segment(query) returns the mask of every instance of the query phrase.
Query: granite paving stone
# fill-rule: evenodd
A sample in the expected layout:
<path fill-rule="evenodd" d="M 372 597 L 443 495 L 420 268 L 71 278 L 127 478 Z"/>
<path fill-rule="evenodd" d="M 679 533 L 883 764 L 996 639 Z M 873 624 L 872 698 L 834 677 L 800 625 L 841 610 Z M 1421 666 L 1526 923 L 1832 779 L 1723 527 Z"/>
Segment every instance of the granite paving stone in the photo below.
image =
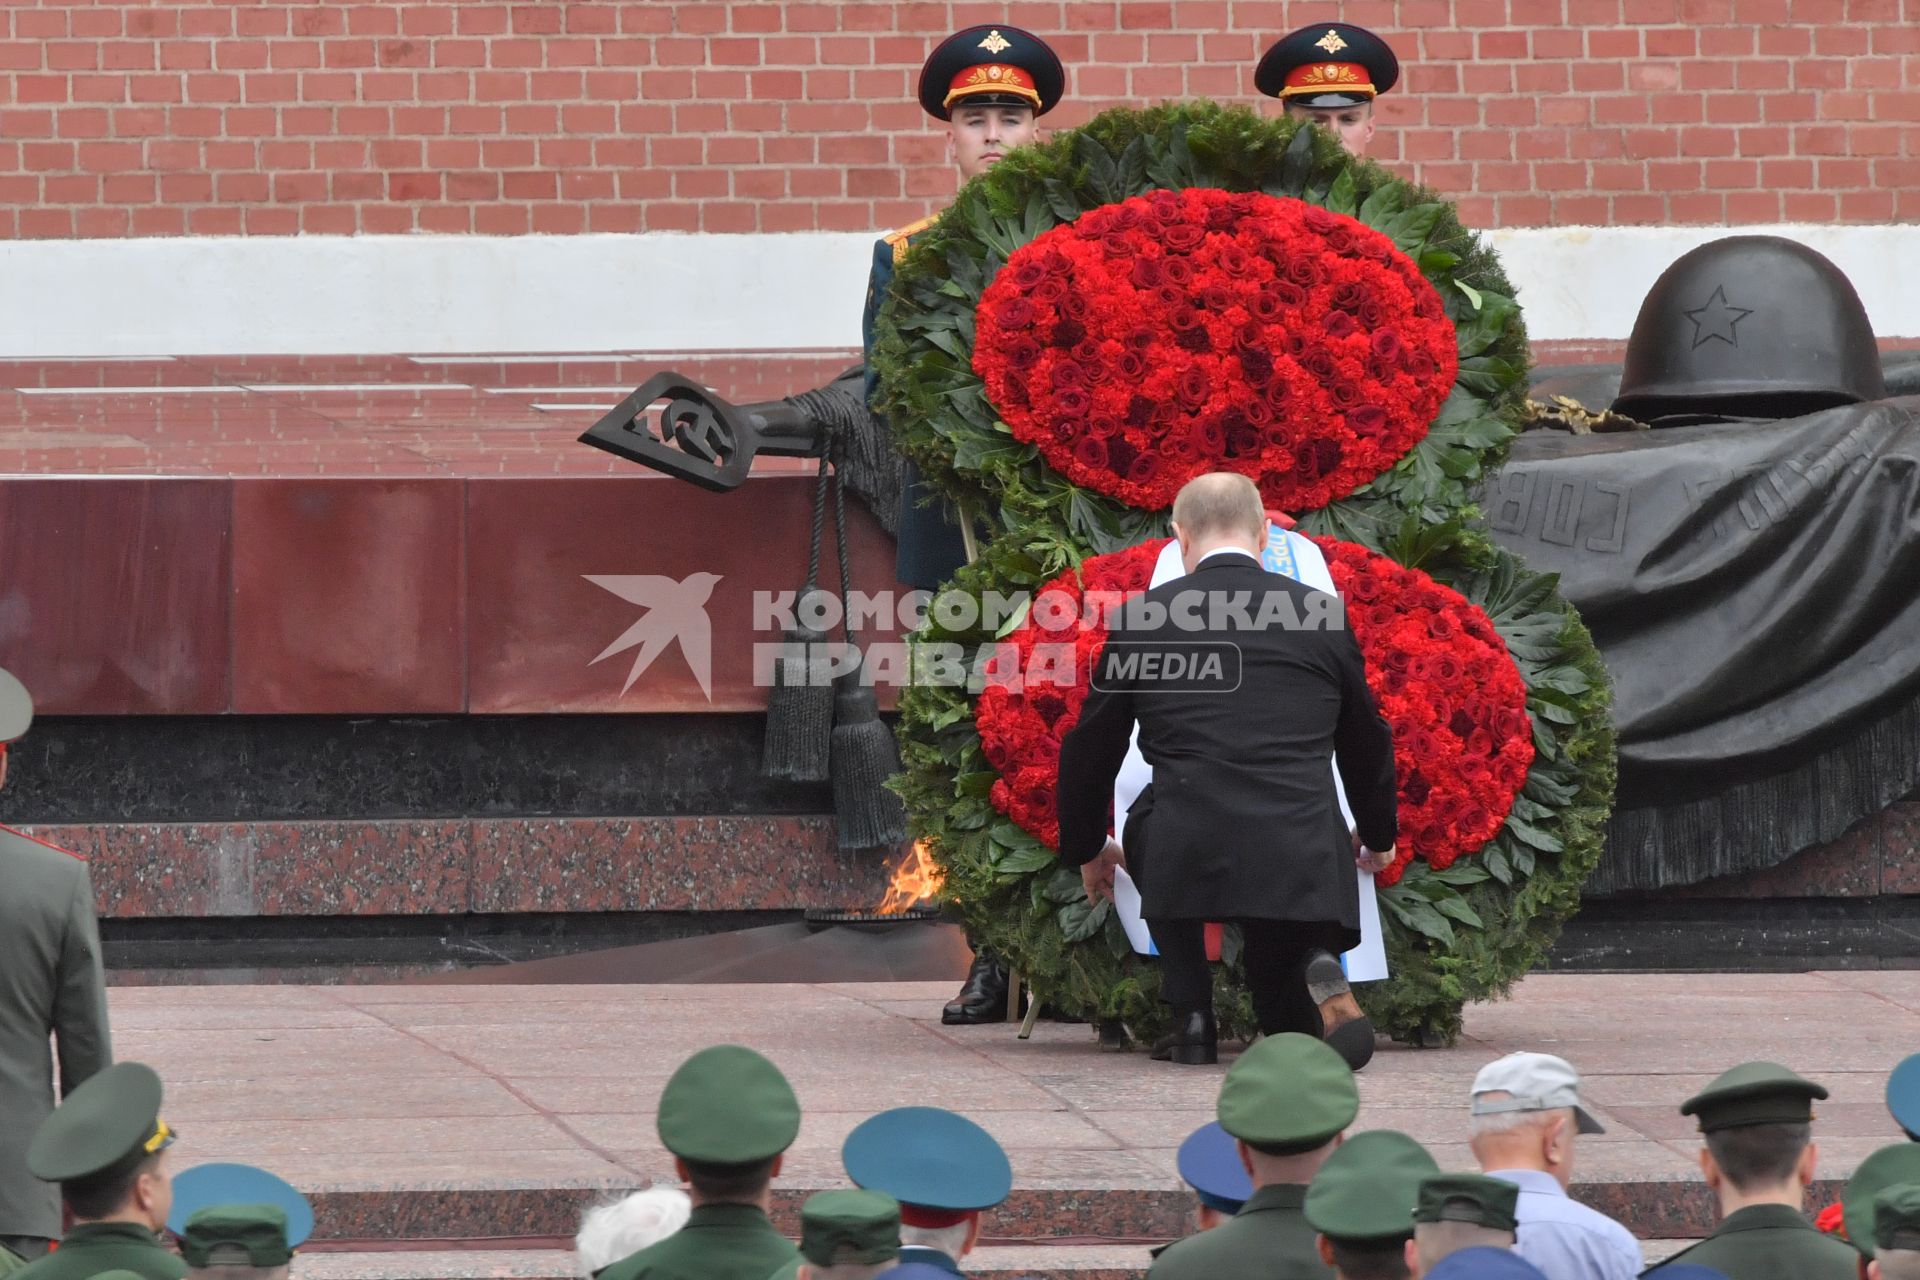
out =
<path fill-rule="evenodd" d="M 1130 1240 L 1178 1233 L 1190 1203 L 1173 1169 L 1177 1142 L 1212 1115 L 1220 1078 L 1243 1046 L 1225 1045 L 1220 1067 L 1176 1069 L 1139 1053 L 1101 1054 L 1087 1025 L 1041 1023 L 1025 1043 L 1010 1025 L 949 1028 L 936 1021 L 951 984 L 881 984 L 658 986 L 117 987 L 111 992 L 120 1055 L 152 1062 L 168 1082 L 167 1118 L 180 1130 L 179 1161 L 258 1160 L 320 1198 L 321 1240 L 430 1242 L 565 1236 L 592 1200 L 672 1174 L 652 1114 L 663 1080 L 693 1048 L 724 1039 L 758 1046 L 783 1066 L 803 1103 L 804 1124 L 777 1186 L 777 1220 L 786 1222 L 807 1190 L 842 1183 L 837 1148 L 854 1123 L 883 1107 L 933 1102 L 974 1114 L 1010 1150 L 1017 1190 L 988 1227 L 995 1240 Z M 1586 1073 L 1588 1098 L 1611 1130 L 1578 1145 L 1575 1192 L 1654 1238 L 1683 1238 L 1708 1229 L 1712 1208 L 1697 1170 L 1698 1136 L 1674 1108 L 1721 1069 L 1747 1058 L 1772 1058 L 1827 1082 L 1835 1096 L 1821 1108 L 1819 1204 L 1868 1152 L 1899 1137 L 1880 1100 L 1885 1071 L 1920 1041 L 1920 973 L 1790 975 L 1534 975 L 1509 1000 L 1468 1010 L 1464 1037 L 1451 1049 L 1384 1046 L 1361 1078 L 1360 1128 L 1396 1127 L 1426 1142 L 1444 1168 L 1471 1168 L 1464 1111 L 1471 1076 L 1489 1059 L 1520 1047 L 1562 1052 Z M 420 1280 L 494 1275 L 423 1264 Z M 1058 1274 L 1106 1275 L 1092 1264 Z"/>

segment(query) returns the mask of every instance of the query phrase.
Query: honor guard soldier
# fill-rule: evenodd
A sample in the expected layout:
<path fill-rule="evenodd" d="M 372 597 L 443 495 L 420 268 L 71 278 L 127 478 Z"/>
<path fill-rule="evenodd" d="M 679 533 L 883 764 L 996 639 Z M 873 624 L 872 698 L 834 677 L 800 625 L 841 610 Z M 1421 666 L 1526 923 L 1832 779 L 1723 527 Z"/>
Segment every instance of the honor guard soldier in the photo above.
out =
<path fill-rule="evenodd" d="M 1061 100 L 1066 74 L 1057 55 L 1040 37 L 1008 24 L 989 24 L 962 29 L 941 42 L 923 64 L 917 96 L 927 114 L 949 126 L 949 152 L 963 183 L 984 173 L 1013 148 L 1035 140 L 1038 120 Z M 910 460 L 905 465 L 897 531 L 896 577 L 916 590 L 936 591 L 968 560 L 960 524 L 942 499 L 922 483 Z M 1009 975 L 997 958 L 978 954 L 958 997 L 943 1008 L 943 1022 L 951 1026 L 1001 1022 L 1007 1018 Z M 892 231 L 875 244 L 862 327 L 869 402 L 878 381 L 871 360 L 877 320 L 898 264 L 915 238 L 934 223 L 931 217 Z"/>
<path fill-rule="evenodd" d="M 857 1125 L 842 1146 L 842 1163 L 849 1178 L 860 1188 L 887 1194 L 900 1203 L 900 1265 L 883 1273 L 887 1280 L 942 1280 L 960 1273 L 959 1263 L 981 1238 L 981 1213 L 1005 1201 L 1012 1188 L 1012 1167 L 1001 1145 L 976 1123 L 953 1112 L 933 1107 L 904 1107 L 880 1113 Z"/>
<path fill-rule="evenodd" d="M 676 1171 L 689 1183 L 693 1209 L 685 1226 L 669 1237 L 601 1270 L 598 1280 L 767 1280 L 799 1259 L 795 1246 L 772 1226 L 768 1214 L 771 1181 L 799 1131 L 800 1107 L 788 1081 L 774 1064 L 751 1048 L 720 1044 L 694 1054 L 671 1075 L 658 1103 L 657 1126 L 662 1145 L 675 1157 Z"/>
<path fill-rule="evenodd" d="M 1437 1174 L 1421 1182 L 1414 1216 L 1416 1246 L 1423 1272 L 1431 1271 L 1441 1260 L 1465 1249 L 1511 1249 L 1515 1241 L 1519 1187 L 1511 1182 L 1480 1175 L 1464 1174 Z"/>
<path fill-rule="evenodd" d="M 1714 1268 L 1733 1280 L 1855 1280 L 1857 1269 L 1852 1249 L 1817 1230 L 1802 1213 L 1805 1191 L 1814 1179 L 1817 1151 L 1810 1137 L 1813 1100 L 1829 1097 L 1827 1089 L 1771 1062 L 1748 1062 L 1726 1072 L 1681 1106 L 1681 1114 L 1696 1117 L 1705 1143 L 1699 1162 L 1724 1215 L 1712 1235 L 1668 1259 Z"/>
<path fill-rule="evenodd" d="M 1338 1052 L 1318 1039 L 1295 1032 L 1266 1036 L 1239 1056 L 1225 1076 L 1215 1105 L 1219 1127 L 1235 1141 L 1235 1156 L 1247 1173 L 1251 1192 L 1236 1215 L 1215 1228 L 1176 1242 L 1157 1255 L 1149 1273 L 1150 1280 L 1238 1280 L 1243 1277 L 1327 1275 L 1305 1212 L 1309 1184 L 1336 1153 L 1336 1142 L 1358 1113 L 1359 1097 L 1353 1074 Z M 1416 1185 L 1407 1188 L 1408 1236 Z"/>
<path fill-rule="evenodd" d="M 55 1251 L 14 1273 L 24 1280 L 89 1280 L 107 1270 L 131 1271 L 145 1280 L 183 1280 L 187 1264 L 160 1245 L 157 1233 L 165 1226 L 173 1199 L 166 1154 L 176 1137 L 160 1115 L 163 1090 L 158 1074 L 143 1064 L 126 1062 L 104 1069 L 73 1090 L 39 1127 L 27 1152 L 27 1166 L 34 1176 L 57 1185 L 75 1222 Z"/>
<path fill-rule="evenodd" d="M 900 1205 L 890 1196 L 867 1190 L 832 1190 L 815 1193 L 802 1205 L 801 1259 L 775 1276 L 774 1280 L 870 1280 L 893 1268 L 900 1255 Z"/>
<path fill-rule="evenodd" d="M 1288 34 L 1271 46 L 1256 67 L 1255 84 L 1260 93 L 1280 99 L 1288 115 L 1310 120 L 1332 132 L 1351 154 L 1364 158 L 1375 131 L 1373 99 L 1393 88 L 1400 73 L 1395 53 L 1384 40 L 1362 27 L 1336 22 L 1305 27 Z"/>
<path fill-rule="evenodd" d="M 1035 140 L 1038 118 L 1059 103 L 1066 78 L 1059 58 L 1042 39 L 1019 28 L 1002 24 L 971 27 L 947 37 L 928 57 L 920 74 L 918 97 L 924 111 L 949 126 L 949 152 L 964 182 L 984 174 L 1011 149 Z M 896 571 L 900 581 L 916 589 L 935 591 L 967 560 L 960 524 L 919 478 L 913 464 L 908 461 L 900 513 Z M 863 324 L 869 398 L 877 380 L 871 361 L 877 319 L 898 263 L 903 260 L 912 241 L 935 221 L 930 217 L 888 233 L 875 244 Z"/>
<path fill-rule="evenodd" d="M 27 1172 L 26 1148 L 39 1125 L 52 1113 L 56 1099 L 53 1044 L 57 1042 L 60 1090 L 69 1095 L 112 1061 L 100 943 L 87 862 L 72 854 L 5 827 L 0 829 L 0 972 L 9 978 L 0 995 L 0 1136 L 0 1250 L 30 1262 L 44 1255 L 63 1225 L 58 1191 Z M 33 705 L 26 689 L 11 675 L 0 670 L 0 786 L 5 785 L 8 746 L 24 736 L 32 721 Z"/>
<path fill-rule="evenodd" d="M 1409 1136 L 1392 1130 L 1374 1130 L 1355 1135 L 1329 1156 L 1308 1190 L 1304 1207 L 1306 1220 L 1317 1233 L 1318 1256 L 1343 1280 L 1398 1280 L 1415 1274 L 1414 1213 L 1421 1182 L 1440 1171 L 1431 1155 Z"/>
<path fill-rule="evenodd" d="M 217 1163 L 195 1166 L 173 1179 L 168 1228 L 180 1241 L 182 1256 L 189 1266 L 188 1280 L 285 1280 L 294 1251 L 311 1236 L 315 1220 L 309 1200 L 296 1189 L 269 1171 L 245 1164 Z"/>

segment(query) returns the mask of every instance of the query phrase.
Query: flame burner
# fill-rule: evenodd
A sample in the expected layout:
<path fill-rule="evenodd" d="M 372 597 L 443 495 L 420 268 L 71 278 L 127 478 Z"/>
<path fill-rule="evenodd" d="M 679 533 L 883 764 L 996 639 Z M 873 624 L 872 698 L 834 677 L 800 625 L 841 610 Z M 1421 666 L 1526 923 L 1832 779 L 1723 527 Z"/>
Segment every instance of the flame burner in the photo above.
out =
<path fill-rule="evenodd" d="M 938 920 L 941 914 L 938 906 L 914 906 L 900 911 L 846 910 L 810 908 L 804 912 L 804 921 L 810 929 L 817 930 L 836 925 L 871 926 L 885 927 Z"/>

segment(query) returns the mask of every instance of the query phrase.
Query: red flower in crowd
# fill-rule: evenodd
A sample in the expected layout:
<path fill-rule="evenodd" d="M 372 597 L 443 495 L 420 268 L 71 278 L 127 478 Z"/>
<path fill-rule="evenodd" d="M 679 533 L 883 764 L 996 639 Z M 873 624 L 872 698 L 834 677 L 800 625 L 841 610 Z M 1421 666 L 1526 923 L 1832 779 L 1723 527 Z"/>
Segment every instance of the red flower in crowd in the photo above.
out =
<path fill-rule="evenodd" d="M 1144 509 L 1164 509 L 1185 481 L 1208 470 L 1232 469 L 1254 477 L 1271 507 L 1310 511 L 1351 493 L 1386 470 L 1423 438 L 1457 375 L 1457 339 L 1433 287 L 1385 236 L 1357 222 L 1296 200 L 1202 188 L 1136 197 L 1053 229 L 1018 250 L 984 293 L 977 311 L 973 366 L 1017 439 L 1035 444 L 1051 466 L 1074 483 Z M 1095 416 L 1123 423 L 1124 451 L 1109 447 L 1103 464 L 1076 447 Z M 1267 427 L 1255 438 L 1231 429 L 1241 423 Z"/>
<path fill-rule="evenodd" d="M 1464 597 L 1422 574 L 1353 544 L 1317 537 L 1367 663 L 1369 686 L 1393 733 L 1399 790 L 1399 860 L 1377 878 L 1382 885 L 1396 883 L 1414 856 L 1439 869 L 1483 847 L 1498 833 L 1524 783 L 1535 752 L 1523 678 L 1486 615 Z M 1049 600 L 1009 636 L 1000 680 L 989 682 L 976 704 L 976 723 L 988 763 L 1001 775 L 990 793 L 991 804 L 1049 847 L 1058 847 L 1056 793 L 1059 741 L 1076 722 L 1106 637 L 1105 612 L 1087 601 L 1116 601 L 1145 591 L 1165 539 L 1094 558 L 1040 587 L 1034 598 Z M 1046 657 L 1071 647 L 1072 661 L 1055 663 L 1059 681 L 1033 679 Z"/>

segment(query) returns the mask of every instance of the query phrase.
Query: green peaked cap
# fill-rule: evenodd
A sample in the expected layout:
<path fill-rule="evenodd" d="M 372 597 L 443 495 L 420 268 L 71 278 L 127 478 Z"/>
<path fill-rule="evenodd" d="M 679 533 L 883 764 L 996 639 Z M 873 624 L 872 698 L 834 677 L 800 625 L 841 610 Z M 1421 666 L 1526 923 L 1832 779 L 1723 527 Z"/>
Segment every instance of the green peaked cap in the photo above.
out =
<path fill-rule="evenodd" d="M 1787 1068 L 1771 1062 L 1759 1061 L 1742 1064 L 1725 1072 L 1680 1107 L 1681 1114 L 1695 1116 L 1702 1134 L 1722 1129 L 1763 1124 L 1785 1124 L 1806 1123 L 1812 1119 L 1812 1101 L 1829 1097 L 1825 1087 L 1807 1080 Z"/>
<path fill-rule="evenodd" d="M 159 1117 L 163 1091 L 159 1076 L 148 1065 L 123 1061 L 94 1074 L 67 1095 L 35 1133 L 27 1152 L 27 1167 L 34 1176 L 46 1182 L 67 1182 L 131 1166 L 171 1144 L 173 1134 Z"/>
<path fill-rule="evenodd" d="M 1303 1212 L 1309 1224 L 1332 1239 L 1357 1244 L 1387 1244 L 1413 1235 L 1414 1213 L 1422 1181 L 1440 1171 L 1432 1156 L 1408 1135 L 1390 1130 L 1373 1130 L 1353 1135 L 1329 1156 L 1307 1191 Z"/>
<path fill-rule="evenodd" d="M 827 1268 L 840 1264 L 873 1264 L 894 1260 L 900 1252 L 900 1205 L 891 1196 L 868 1190 L 829 1190 L 812 1195 L 803 1205 L 800 1250 L 810 1263 Z"/>
<path fill-rule="evenodd" d="M 1438 1174 L 1426 1178 L 1420 1183 L 1414 1218 L 1417 1223 L 1435 1223 L 1445 1221 L 1466 1222 L 1498 1230 L 1515 1230 L 1519 1185 L 1497 1178 L 1468 1174 Z"/>
<path fill-rule="evenodd" d="M 1293 1032 L 1267 1036 L 1240 1055 L 1227 1073 L 1217 1098 L 1217 1119 L 1228 1134 L 1257 1147 L 1308 1150 L 1322 1145 L 1344 1131 L 1357 1115 L 1359 1099 L 1353 1073 L 1339 1053 L 1319 1039 Z"/>
<path fill-rule="evenodd" d="M 1843 1217 L 1848 1242 L 1864 1255 L 1871 1257 L 1875 1246 L 1878 1225 L 1877 1198 L 1882 1191 L 1899 1185 L 1920 1183 L 1920 1143 L 1900 1142 L 1875 1151 L 1859 1164 L 1842 1193 Z"/>
<path fill-rule="evenodd" d="M 201 1267 L 211 1265 L 215 1248 L 228 1246 L 245 1250 L 252 1266 L 273 1267 L 289 1262 L 293 1255 L 288 1239 L 288 1219 L 285 1211 L 278 1206 L 266 1204 L 213 1205 L 199 1210 L 189 1217 L 179 1236 L 182 1257 L 190 1266 Z"/>
<path fill-rule="evenodd" d="M 736 1045 L 718 1045 L 699 1051 L 679 1067 L 669 1079 L 658 1104 L 657 1127 L 663 1146 L 676 1157 L 701 1163 L 735 1165 L 763 1162 L 785 1151 L 797 1137 L 801 1110 L 789 1082 L 774 1064 L 755 1050 Z"/>

